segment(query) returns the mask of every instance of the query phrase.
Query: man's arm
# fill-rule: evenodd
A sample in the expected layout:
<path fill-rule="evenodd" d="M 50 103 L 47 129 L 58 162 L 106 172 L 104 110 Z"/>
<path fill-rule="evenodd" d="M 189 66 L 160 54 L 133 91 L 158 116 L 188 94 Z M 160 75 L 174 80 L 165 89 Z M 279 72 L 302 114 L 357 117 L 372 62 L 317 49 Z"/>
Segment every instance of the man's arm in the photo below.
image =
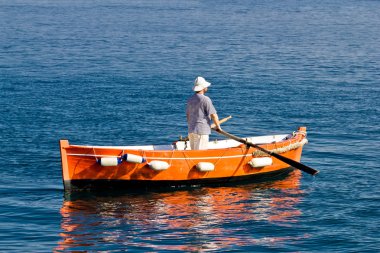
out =
<path fill-rule="evenodd" d="M 212 114 L 210 115 L 215 125 L 215 129 L 218 131 L 222 129 L 221 128 L 218 116 L 217 114 Z"/>

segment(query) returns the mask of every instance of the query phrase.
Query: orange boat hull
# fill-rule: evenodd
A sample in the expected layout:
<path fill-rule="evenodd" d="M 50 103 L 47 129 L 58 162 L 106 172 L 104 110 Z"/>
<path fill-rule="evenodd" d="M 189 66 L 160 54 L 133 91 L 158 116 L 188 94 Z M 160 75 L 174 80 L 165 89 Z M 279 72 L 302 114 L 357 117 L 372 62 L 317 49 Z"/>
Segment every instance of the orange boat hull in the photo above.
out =
<path fill-rule="evenodd" d="M 61 157 L 63 178 L 65 190 L 71 190 L 101 188 L 122 188 L 134 190 L 165 188 L 174 188 L 204 185 L 222 185 L 230 182 L 245 181 L 252 182 L 266 180 L 273 180 L 285 175 L 293 170 L 289 165 L 273 157 L 272 164 L 253 168 L 249 163 L 254 158 L 259 158 L 267 155 L 260 153 L 257 149 L 243 145 L 225 148 L 204 150 L 158 150 L 126 149 L 122 147 L 111 147 L 70 145 L 67 140 L 60 140 Z M 282 155 L 296 161 L 300 161 L 303 145 L 306 141 L 306 128 L 302 127 L 290 137 L 273 143 L 261 144 L 260 146 L 268 150 L 276 151 Z M 143 157 L 144 161 L 137 163 L 124 161 L 119 164 L 103 166 L 99 163 L 100 159 L 106 157 L 122 158 L 125 154 Z M 152 161 L 166 162 L 168 169 L 158 170 L 152 169 Z M 201 171 L 198 166 L 205 162 L 213 166 L 212 171 Z"/>

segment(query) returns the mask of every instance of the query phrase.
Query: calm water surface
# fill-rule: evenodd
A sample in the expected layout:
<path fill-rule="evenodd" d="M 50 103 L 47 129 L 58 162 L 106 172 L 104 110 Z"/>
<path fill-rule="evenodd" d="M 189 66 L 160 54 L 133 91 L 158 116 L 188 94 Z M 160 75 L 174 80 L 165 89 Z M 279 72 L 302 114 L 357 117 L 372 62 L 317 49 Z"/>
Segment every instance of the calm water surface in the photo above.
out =
<path fill-rule="evenodd" d="M 380 240 L 378 235 L 380 198 L 378 179 L 380 139 L 379 101 L 380 89 L 380 2 L 371 0 L 323 1 L 179 1 L 175 0 L 157 1 L 56 1 L 0 0 L 0 252 L 118 252 L 122 251 L 163 252 L 243 251 L 260 252 L 380 252 Z M 304 125 L 308 127 L 309 144 L 305 146 L 302 162 L 321 171 L 315 178 L 296 171 L 279 182 L 165 192 L 150 192 L 137 194 L 118 192 L 64 194 L 62 184 L 58 140 L 64 138 L 75 144 L 119 145 L 167 144 L 186 134 L 185 101 L 191 94 L 192 82 L 198 74 L 213 82 L 209 93 L 220 116 L 234 116 L 224 126 L 225 130 L 240 136 L 289 133 Z M 210 139 L 221 138 L 213 134 Z"/>

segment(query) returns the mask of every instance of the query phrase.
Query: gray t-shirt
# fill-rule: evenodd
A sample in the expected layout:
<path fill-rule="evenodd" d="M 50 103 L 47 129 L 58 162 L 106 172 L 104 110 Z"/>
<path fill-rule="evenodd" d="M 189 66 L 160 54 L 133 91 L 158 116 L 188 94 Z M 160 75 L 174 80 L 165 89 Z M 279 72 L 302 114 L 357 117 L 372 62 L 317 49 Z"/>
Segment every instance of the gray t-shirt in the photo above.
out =
<path fill-rule="evenodd" d="M 187 104 L 186 111 L 189 116 L 188 123 L 188 133 L 205 134 L 211 134 L 210 124 L 211 126 L 211 121 L 210 114 L 216 114 L 216 111 L 214 107 L 210 98 L 202 94 L 196 93 L 188 99 Z"/>

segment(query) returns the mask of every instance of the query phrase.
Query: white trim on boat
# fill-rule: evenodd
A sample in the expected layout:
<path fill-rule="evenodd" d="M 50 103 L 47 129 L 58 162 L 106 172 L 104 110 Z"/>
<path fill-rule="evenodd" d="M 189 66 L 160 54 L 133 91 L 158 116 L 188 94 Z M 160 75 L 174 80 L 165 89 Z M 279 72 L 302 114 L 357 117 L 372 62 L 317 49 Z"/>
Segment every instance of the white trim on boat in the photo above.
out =
<path fill-rule="evenodd" d="M 217 159 L 221 159 L 234 158 L 243 157 L 252 156 L 252 153 L 248 154 L 242 155 L 226 156 L 208 157 L 188 157 L 178 158 L 158 157 L 144 157 L 145 159 L 154 160 L 189 160 L 187 159 L 198 160 Z M 69 156 L 76 156 L 93 157 L 104 158 L 102 157 L 113 158 L 119 158 L 122 156 L 110 156 L 104 155 L 84 154 L 66 154 Z"/>

